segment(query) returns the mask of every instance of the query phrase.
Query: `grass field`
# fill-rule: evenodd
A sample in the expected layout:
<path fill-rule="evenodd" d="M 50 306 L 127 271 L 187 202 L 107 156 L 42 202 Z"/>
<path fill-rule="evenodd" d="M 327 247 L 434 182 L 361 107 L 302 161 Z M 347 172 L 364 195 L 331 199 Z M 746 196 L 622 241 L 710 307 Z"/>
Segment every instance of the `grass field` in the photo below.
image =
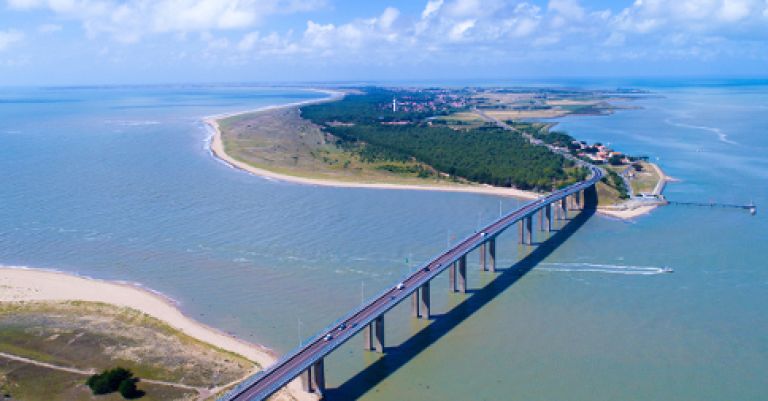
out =
<path fill-rule="evenodd" d="M 239 356 L 216 348 L 185 335 L 157 320 L 137 311 L 98 303 L 79 302 L 53 303 L 0 303 L 0 352 L 68 368 L 99 371 L 119 366 L 129 369 L 139 378 L 157 380 L 202 388 L 208 388 L 226 384 L 239 379 L 257 368 L 253 363 Z M 75 373 L 65 372 L 0 357 L 0 389 L 18 400 L 90 400 L 89 392 L 81 385 L 87 377 Z M 139 387 L 145 391 L 147 400 L 165 400 L 188 399 L 189 394 L 197 395 L 196 391 L 175 389 L 168 386 L 140 383 Z M 98 397 L 105 400 L 112 398 Z"/>
<path fill-rule="evenodd" d="M 369 163 L 363 161 L 353 152 L 336 145 L 336 140 L 313 124 L 301 118 L 297 108 L 280 108 L 276 109 L 239 115 L 221 120 L 220 125 L 224 147 L 228 155 L 250 165 L 277 173 L 299 177 L 353 182 L 428 185 L 457 183 L 440 175 L 428 166 L 414 161 L 407 162 L 385 161 Z"/>
<path fill-rule="evenodd" d="M 622 203 L 624 200 L 620 198 L 619 192 L 614 188 L 602 182 L 598 182 L 596 186 L 598 198 L 598 206 L 600 207 L 616 205 Z"/>
<path fill-rule="evenodd" d="M 635 194 L 646 193 L 652 193 L 656 186 L 660 178 L 655 169 L 648 163 L 644 162 L 640 162 L 641 170 L 634 173 L 634 178 L 630 179 L 630 183 Z"/>
<path fill-rule="evenodd" d="M 0 399 L 26 401 L 113 401 L 124 400 L 118 393 L 97 396 L 93 396 L 89 388 L 83 384 L 87 376 L 72 373 L 58 371 L 25 363 L 5 359 L 0 357 Z M 166 401 L 171 400 L 188 401 L 197 400 L 198 392 L 173 388 L 172 387 L 139 382 L 138 387 L 147 393 L 141 400 L 146 401 Z"/>

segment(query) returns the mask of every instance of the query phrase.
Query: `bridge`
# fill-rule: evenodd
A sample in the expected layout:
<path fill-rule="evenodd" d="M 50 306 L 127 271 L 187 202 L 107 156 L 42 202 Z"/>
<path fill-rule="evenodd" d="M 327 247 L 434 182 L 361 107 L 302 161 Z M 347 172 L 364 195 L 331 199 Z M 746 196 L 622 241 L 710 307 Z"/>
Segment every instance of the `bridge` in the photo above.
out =
<path fill-rule="evenodd" d="M 467 257 L 470 252 L 479 250 L 482 270 L 496 271 L 497 236 L 517 224 L 519 230 L 518 237 L 520 244 L 534 245 L 534 220 L 538 220 L 540 231 L 547 232 L 553 231 L 553 220 L 568 220 L 570 211 L 597 208 L 595 185 L 604 175 L 601 169 L 587 164 L 591 174 L 587 179 L 532 201 L 496 220 L 425 263 L 399 283 L 395 284 L 320 332 L 300 347 L 284 356 L 266 369 L 247 379 L 221 398 L 220 401 L 243 401 L 264 400 L 301 375 L 304 389 L 321 397 L 326 390 L 324 358 L 361 331 L 363 335 L 363 345 L 366 350 L 384 353 L 385 313 L 410 297 L 412 316 L 430 319 L 430 281 L 446 271 L 449 276 L 449 291 L 465 293 L 467 289 Z"/>

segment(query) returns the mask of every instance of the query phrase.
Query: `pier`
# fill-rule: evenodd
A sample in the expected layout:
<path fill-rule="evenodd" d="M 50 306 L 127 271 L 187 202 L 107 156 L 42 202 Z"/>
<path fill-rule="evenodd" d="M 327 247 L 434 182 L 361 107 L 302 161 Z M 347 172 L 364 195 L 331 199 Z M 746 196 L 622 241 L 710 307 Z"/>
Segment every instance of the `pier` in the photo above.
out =
<path fill-rule="evenodd" d="M 431 297 L 436 288 L 430 285 L 432 279 L 446 272 L 449 276 L 449 292 L 467 293 L 467 258 L 471 252 L 478 250 L 481 269 L 493 273 L 497 271 L 497 249 L 505 244 L 497 238 L 508 229 L 518 225 L 518 242 L 524 246 L 537 247 L 534 235 L 553 231 L 553 221 L 566 222 L 573 218 L 572 212 L 594 211 L 598 205 L 595 184 L 604 176 L 601 169 L 589 165 L 591 176 L 584 181 L 577 183 L 525 204 L 521 207 L 503 216 L 421 265 L 401 282 L 396 283 L 317 334 L 311 339 L 264 370 L 247 379 L 221 398 L 220 401 L 243 401 L 264 400 L 296 378 L 300 376 L 305 390 L 316 394 L 321 398 L 326 391 L 324 358 L 359 333 L 363 334 L 363 348 L 369 352 L 385 353 L 385 314 L 397 305 L 410 298 L 411 314 L 414 318 L 431 319 Z"/>
<path fill-rule="evenodd" d="M 754 203 L 750 202 L 750 204 L 744 205 L 723 203 L 713 202 L 705 203 L 707 202 L 696 202 L 674 201 L 668 201 L 668 205 L 689 206 L 702 207 L 721 208 L 742 209 L 746 210 L 750 212 L 750 214 L 755 215 L 757 210 L 757 206 Z"/>

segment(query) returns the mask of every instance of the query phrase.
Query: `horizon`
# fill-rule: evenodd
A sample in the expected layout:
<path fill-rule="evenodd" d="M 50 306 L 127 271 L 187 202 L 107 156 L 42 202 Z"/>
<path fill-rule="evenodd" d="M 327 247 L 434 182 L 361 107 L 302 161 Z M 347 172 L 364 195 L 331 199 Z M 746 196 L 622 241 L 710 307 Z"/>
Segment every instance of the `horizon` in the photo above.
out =
<path fill-rule="evenodd" d="M 39 89 L 87 89 L 129 87 L 245 87 L 310 89 L 315 85 L 332 88 L 353 87 L 424 87 L 433 86 L 456 87 L 511 87 L 530 88 L 534 87 L 551 88 L 597 88 L 609 90 L 613 88 L 618 89 L 639 89 L 661 87 L 681 87 L 758 86 L 768 85 L 768 75 L 742 76 L 723 76 L 704 75 L 700 76 L 631 76 L 609 77 L 580 76 L 564 77 L 477 78 L 431 79 L 350 80 L 346 81 L 337 80 L 253 81 L 231 81 L 207 82 L 203 81 L 133 82 L 120 83 L 112 82 L 91 83 L 25 84 L 0 84 L 0 88 Z"/>
<path fill-rule="evenodd" d="M 44 86 L 255 82 L 384 82 L 413 81 L 490 80 L 623 79 L 703 78 L 720 79 L 765 77 L 768 66 L 768 4 L 758 0 L 689 0 L 684 2 L 579 0 L 520 1 L 504 0 L 435 0 L 411 2 L 400 0 L 359 4 L 345 0 L 283 0 L 257 1 L 163 0 L 158 2 L 98 0 L 5 0 L 0 7 L 0 86 Z"/>

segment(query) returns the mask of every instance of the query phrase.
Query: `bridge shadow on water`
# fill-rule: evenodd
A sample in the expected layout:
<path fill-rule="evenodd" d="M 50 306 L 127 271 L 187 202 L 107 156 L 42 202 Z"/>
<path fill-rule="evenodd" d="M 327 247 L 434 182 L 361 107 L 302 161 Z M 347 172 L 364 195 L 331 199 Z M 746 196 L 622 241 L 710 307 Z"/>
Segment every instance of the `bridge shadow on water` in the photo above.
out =
<path fill-rule="evenodd" d="M 523 258 L 507 268 L 497 270 L 496 277 L 484 287 L 467 291 L 467 298 L 446 313 L 433 315 L 434 321 L 398 346 L 385 348 L 385 355 L 336 388 L 328 388 L 323 397 L 327 400 L 348 400 L 360 398 L 374 386 L 378 384 L 439 340 L 446 334 L 510 287 L 547 257 L 562 244 L 586 222 L 596 211 L 593 207 L 581 211 L 578 215 L 568 219 L 566 224 L 545 241 L 538 243 L 536 248 Z"/>

